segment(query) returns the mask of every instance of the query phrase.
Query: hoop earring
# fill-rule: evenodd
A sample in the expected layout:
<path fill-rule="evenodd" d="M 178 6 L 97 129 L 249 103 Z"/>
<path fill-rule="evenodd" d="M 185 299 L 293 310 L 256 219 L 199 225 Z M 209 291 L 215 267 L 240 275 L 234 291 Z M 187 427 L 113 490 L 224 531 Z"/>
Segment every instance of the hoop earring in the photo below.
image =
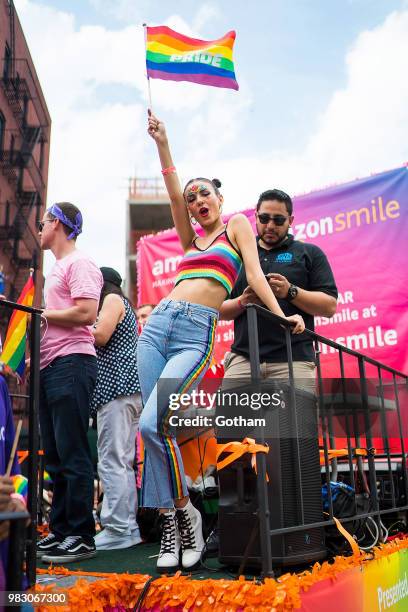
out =
<path fill-rule="evenodd" d="M 196 219 L 194 217 L 190 217 L 190 221 L 192 225 L 196 225 L 197 223 Z"/>

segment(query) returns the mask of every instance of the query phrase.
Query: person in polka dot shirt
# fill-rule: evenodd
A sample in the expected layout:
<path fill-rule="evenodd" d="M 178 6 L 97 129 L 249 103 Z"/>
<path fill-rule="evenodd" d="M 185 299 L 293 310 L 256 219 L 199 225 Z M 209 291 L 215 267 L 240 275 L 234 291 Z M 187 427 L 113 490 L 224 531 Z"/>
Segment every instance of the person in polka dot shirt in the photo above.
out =
<path fill-rule="evenodd" d="M 101 521 L 104 528 L 95 538 L 96 550 L 128 548 L 142 542 L 136 519 L 137 499 L 135 474 L 133 468 L 135 453 L 135 439 L 142 407 L 136 360 L 137 335 L 137 320 L 131 304 L 122 293 L 121 286 L 122 280 L 118 272 L 111 268 L 101 267 L 104 283 L 101 294 L 99 315 L 93 331 L 97 348 L 98 374 L 97 381 L 91 404 L 91 410 L 97 413 L 98 449 L 98 470 L 104 493 L 101 515 Z"/>

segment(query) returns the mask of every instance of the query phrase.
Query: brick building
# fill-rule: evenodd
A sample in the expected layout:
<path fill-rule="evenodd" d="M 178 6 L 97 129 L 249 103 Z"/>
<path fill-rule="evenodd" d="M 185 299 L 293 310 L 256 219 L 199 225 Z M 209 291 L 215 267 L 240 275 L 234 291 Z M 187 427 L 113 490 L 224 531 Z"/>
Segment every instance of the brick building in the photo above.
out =
<path fill-rule="evenodd" d="M 5 294 L 8 299 L 16 300 L 27 278 L 31 267 L 35 268 L 35 284 L 41 290 L 36 292 L 36 304 L 41 301 L 42 275 L 42 259 L 36 225 L 43 213 L 46 198 L 51 120 L 24 34 L 13 4 L 12 0 L 0 0 L 0 270 L 5 278 Z"/>
<path fill-rule="evenodd" d="M 137 306 L 137 273 L 136 268 L 137 242 L 142 236 L 173 227 L 173 223 L 168 196 L 161 178 L 131 178 L 129 184 L 129 191 L 127 203 L 126 220 L 126 292 L 133 304 Z"/>

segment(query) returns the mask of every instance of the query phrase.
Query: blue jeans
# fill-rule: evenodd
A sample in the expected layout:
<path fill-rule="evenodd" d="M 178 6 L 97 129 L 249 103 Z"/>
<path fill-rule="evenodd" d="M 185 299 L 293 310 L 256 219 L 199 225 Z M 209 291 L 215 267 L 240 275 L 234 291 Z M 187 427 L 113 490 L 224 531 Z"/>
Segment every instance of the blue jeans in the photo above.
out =
<path fill-rule="evenodd" d="M 39 410 L 41 437 L 45 455 L 45 468 L 49 473 L 54 483 L 53 498 L 50 519 L 50 531 L 62 538 L 72 535 L 79 535 L 89 539 L 95 535 L 95 527 L 93 515 L 93 490 L 94 474 L 87 434 L 89 425 L 90 403 L 97 376 L 97 362 L 95 356 L 80 354 L 73 354 L 65 356 L 58 357 L 40 372 L 40 403 Z"/>
<path fill-rule="evenodd" d="M 139 378 L 144 406 L 139 425 L 145 447 L 141 497 L 141 506 L 159 508 L 172 508 L 175 500 L 188 495 L 188 491 L 181 456 L 175 437 L 160 426 L 169 414 L 169 394 L 174 393 L 187 393 L 198 385 L 210 364 L 214 345 L 218 311 L 212 308 L 183 301 L 174 301 L 165 299 L 154 309 L 139 339 L 137 350 Z"/>

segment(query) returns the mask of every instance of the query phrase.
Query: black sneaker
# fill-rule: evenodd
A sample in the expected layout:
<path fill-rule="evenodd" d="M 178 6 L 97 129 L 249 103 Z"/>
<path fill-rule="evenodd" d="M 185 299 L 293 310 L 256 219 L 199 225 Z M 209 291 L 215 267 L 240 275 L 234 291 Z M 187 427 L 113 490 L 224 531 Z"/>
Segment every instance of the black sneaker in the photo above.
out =
<path fill-rule="evenodd" d="M 46 537 L 42 538 L 37 544 L 37 558 L 42 558 L 46 554 L 53 552 L 56 547 L 60 545 L 62 541 L 59 537 L 52 533 L 49 533 Z"/>
<path fill-rule="evenodd" d="M 96 548 L 93 540 L 86 540 L 80 536 L 69 536 L 49 553 L 44 555 L 41 560 L 44 562 L 67 563 L 89 558 L 96 556 Z"/>

